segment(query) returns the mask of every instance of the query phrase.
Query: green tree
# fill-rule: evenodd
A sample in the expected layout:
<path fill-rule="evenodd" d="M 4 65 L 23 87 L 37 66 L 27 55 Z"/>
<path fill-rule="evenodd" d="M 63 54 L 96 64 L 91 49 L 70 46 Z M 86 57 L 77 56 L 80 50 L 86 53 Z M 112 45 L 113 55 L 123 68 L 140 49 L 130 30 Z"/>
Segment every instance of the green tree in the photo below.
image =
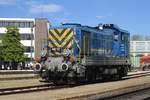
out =
<path fill-rule="evenodd" d="M 7 31 L 3 38 L 2 39 L 3 48 L 2 51 L 3 59 L 5 62 L 9 62 L 10 63 L 12 68 L 15 69 L 17 69 L 17 64 L 20 62 L 25 60 L 25 56 L 24 54 L 25 50 L 24 47 L 20 42 L 21 39 L 20 38 L 19 29 L 16 27 L 7 27 Z"/>
<path fill-rule="evenodd" d="M 141 41 L 145 39 L 144 38 L 143 36 L 138 34 L 135 34 L 131 36 L 131 40 L 137 41 Z"/>
<path fill-rule="evenodd" d="M 150 35 L 146 35 L 145 37 L 145 41 L 150 41 Z"/>
<path fill-rule="evenodd" d="M 1 65 L 3 60 L 2 49 L 3 49 L 1 39 L 0 42 L 0 67 Z"/>

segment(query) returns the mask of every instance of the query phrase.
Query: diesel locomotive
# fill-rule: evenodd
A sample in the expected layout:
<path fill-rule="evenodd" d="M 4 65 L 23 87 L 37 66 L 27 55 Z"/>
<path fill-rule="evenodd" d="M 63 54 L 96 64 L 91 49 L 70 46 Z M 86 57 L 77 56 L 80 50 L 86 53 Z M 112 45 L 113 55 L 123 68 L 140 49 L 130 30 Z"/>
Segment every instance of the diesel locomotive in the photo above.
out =
<path fill-rule="evenodd" d="M 40 63 L 36 64 L 36 68 L 40 73 L 43 78 L 51 82 L 59 84 L 60 83 L 70 84 L 74 84 L 78 82 L 87 81 L 91 82 L 102 79 L 120 79 L 125 76 L 127 75 L 128 69 L 130 66 L 129 48 L 130 36 L 129 32 L 124 30 L 113 24 L 100 24 L 95 27 L 84 26 L 80 24 L 70 23 L 66 23 L 68 24 L 62 24 L 61 26 L 57 27 L 51 27 L 48 34 L 48 40 L 46 48 L 43 49 L 41 53 L 41 59 Z"/>

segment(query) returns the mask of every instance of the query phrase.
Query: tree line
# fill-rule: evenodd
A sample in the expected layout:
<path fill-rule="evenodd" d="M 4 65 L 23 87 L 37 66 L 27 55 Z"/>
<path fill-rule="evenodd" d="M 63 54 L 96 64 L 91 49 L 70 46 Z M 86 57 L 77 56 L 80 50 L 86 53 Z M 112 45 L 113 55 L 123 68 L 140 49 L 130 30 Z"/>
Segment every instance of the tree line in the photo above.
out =
<path fill-rule="evenodd" d="M 150 35 L 144 35 L 138 34 L 135 34 L 131 35 L 130 39 L 134 41 L 150 41 Z"/>

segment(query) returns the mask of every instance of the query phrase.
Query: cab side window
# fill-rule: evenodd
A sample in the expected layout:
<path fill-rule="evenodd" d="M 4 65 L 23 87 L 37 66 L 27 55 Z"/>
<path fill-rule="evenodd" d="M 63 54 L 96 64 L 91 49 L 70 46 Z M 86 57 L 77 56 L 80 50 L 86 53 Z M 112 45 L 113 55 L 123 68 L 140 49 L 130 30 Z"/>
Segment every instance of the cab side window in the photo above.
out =
<path fill-rule="evenodd" d="M 114 32 L 114 41 L 118 41 L 119 35 L 117 32 Z"/>
<path fill-rule="evenodd" d="M 121 35 L 121 41 L 124 43 L 126 39 L 126 34 L 122 32 Z"/>

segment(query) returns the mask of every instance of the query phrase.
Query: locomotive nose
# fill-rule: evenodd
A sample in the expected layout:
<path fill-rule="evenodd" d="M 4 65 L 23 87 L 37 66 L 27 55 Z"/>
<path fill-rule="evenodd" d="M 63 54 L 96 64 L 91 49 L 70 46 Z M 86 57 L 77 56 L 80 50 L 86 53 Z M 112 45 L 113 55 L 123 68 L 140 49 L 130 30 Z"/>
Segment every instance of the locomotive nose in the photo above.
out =
<path fill-rule="evenodd" d="M 68 64 L 64 63 L 62 63 L 61 67 L 63 71 L 67 71 L 68 69 Z"/>

